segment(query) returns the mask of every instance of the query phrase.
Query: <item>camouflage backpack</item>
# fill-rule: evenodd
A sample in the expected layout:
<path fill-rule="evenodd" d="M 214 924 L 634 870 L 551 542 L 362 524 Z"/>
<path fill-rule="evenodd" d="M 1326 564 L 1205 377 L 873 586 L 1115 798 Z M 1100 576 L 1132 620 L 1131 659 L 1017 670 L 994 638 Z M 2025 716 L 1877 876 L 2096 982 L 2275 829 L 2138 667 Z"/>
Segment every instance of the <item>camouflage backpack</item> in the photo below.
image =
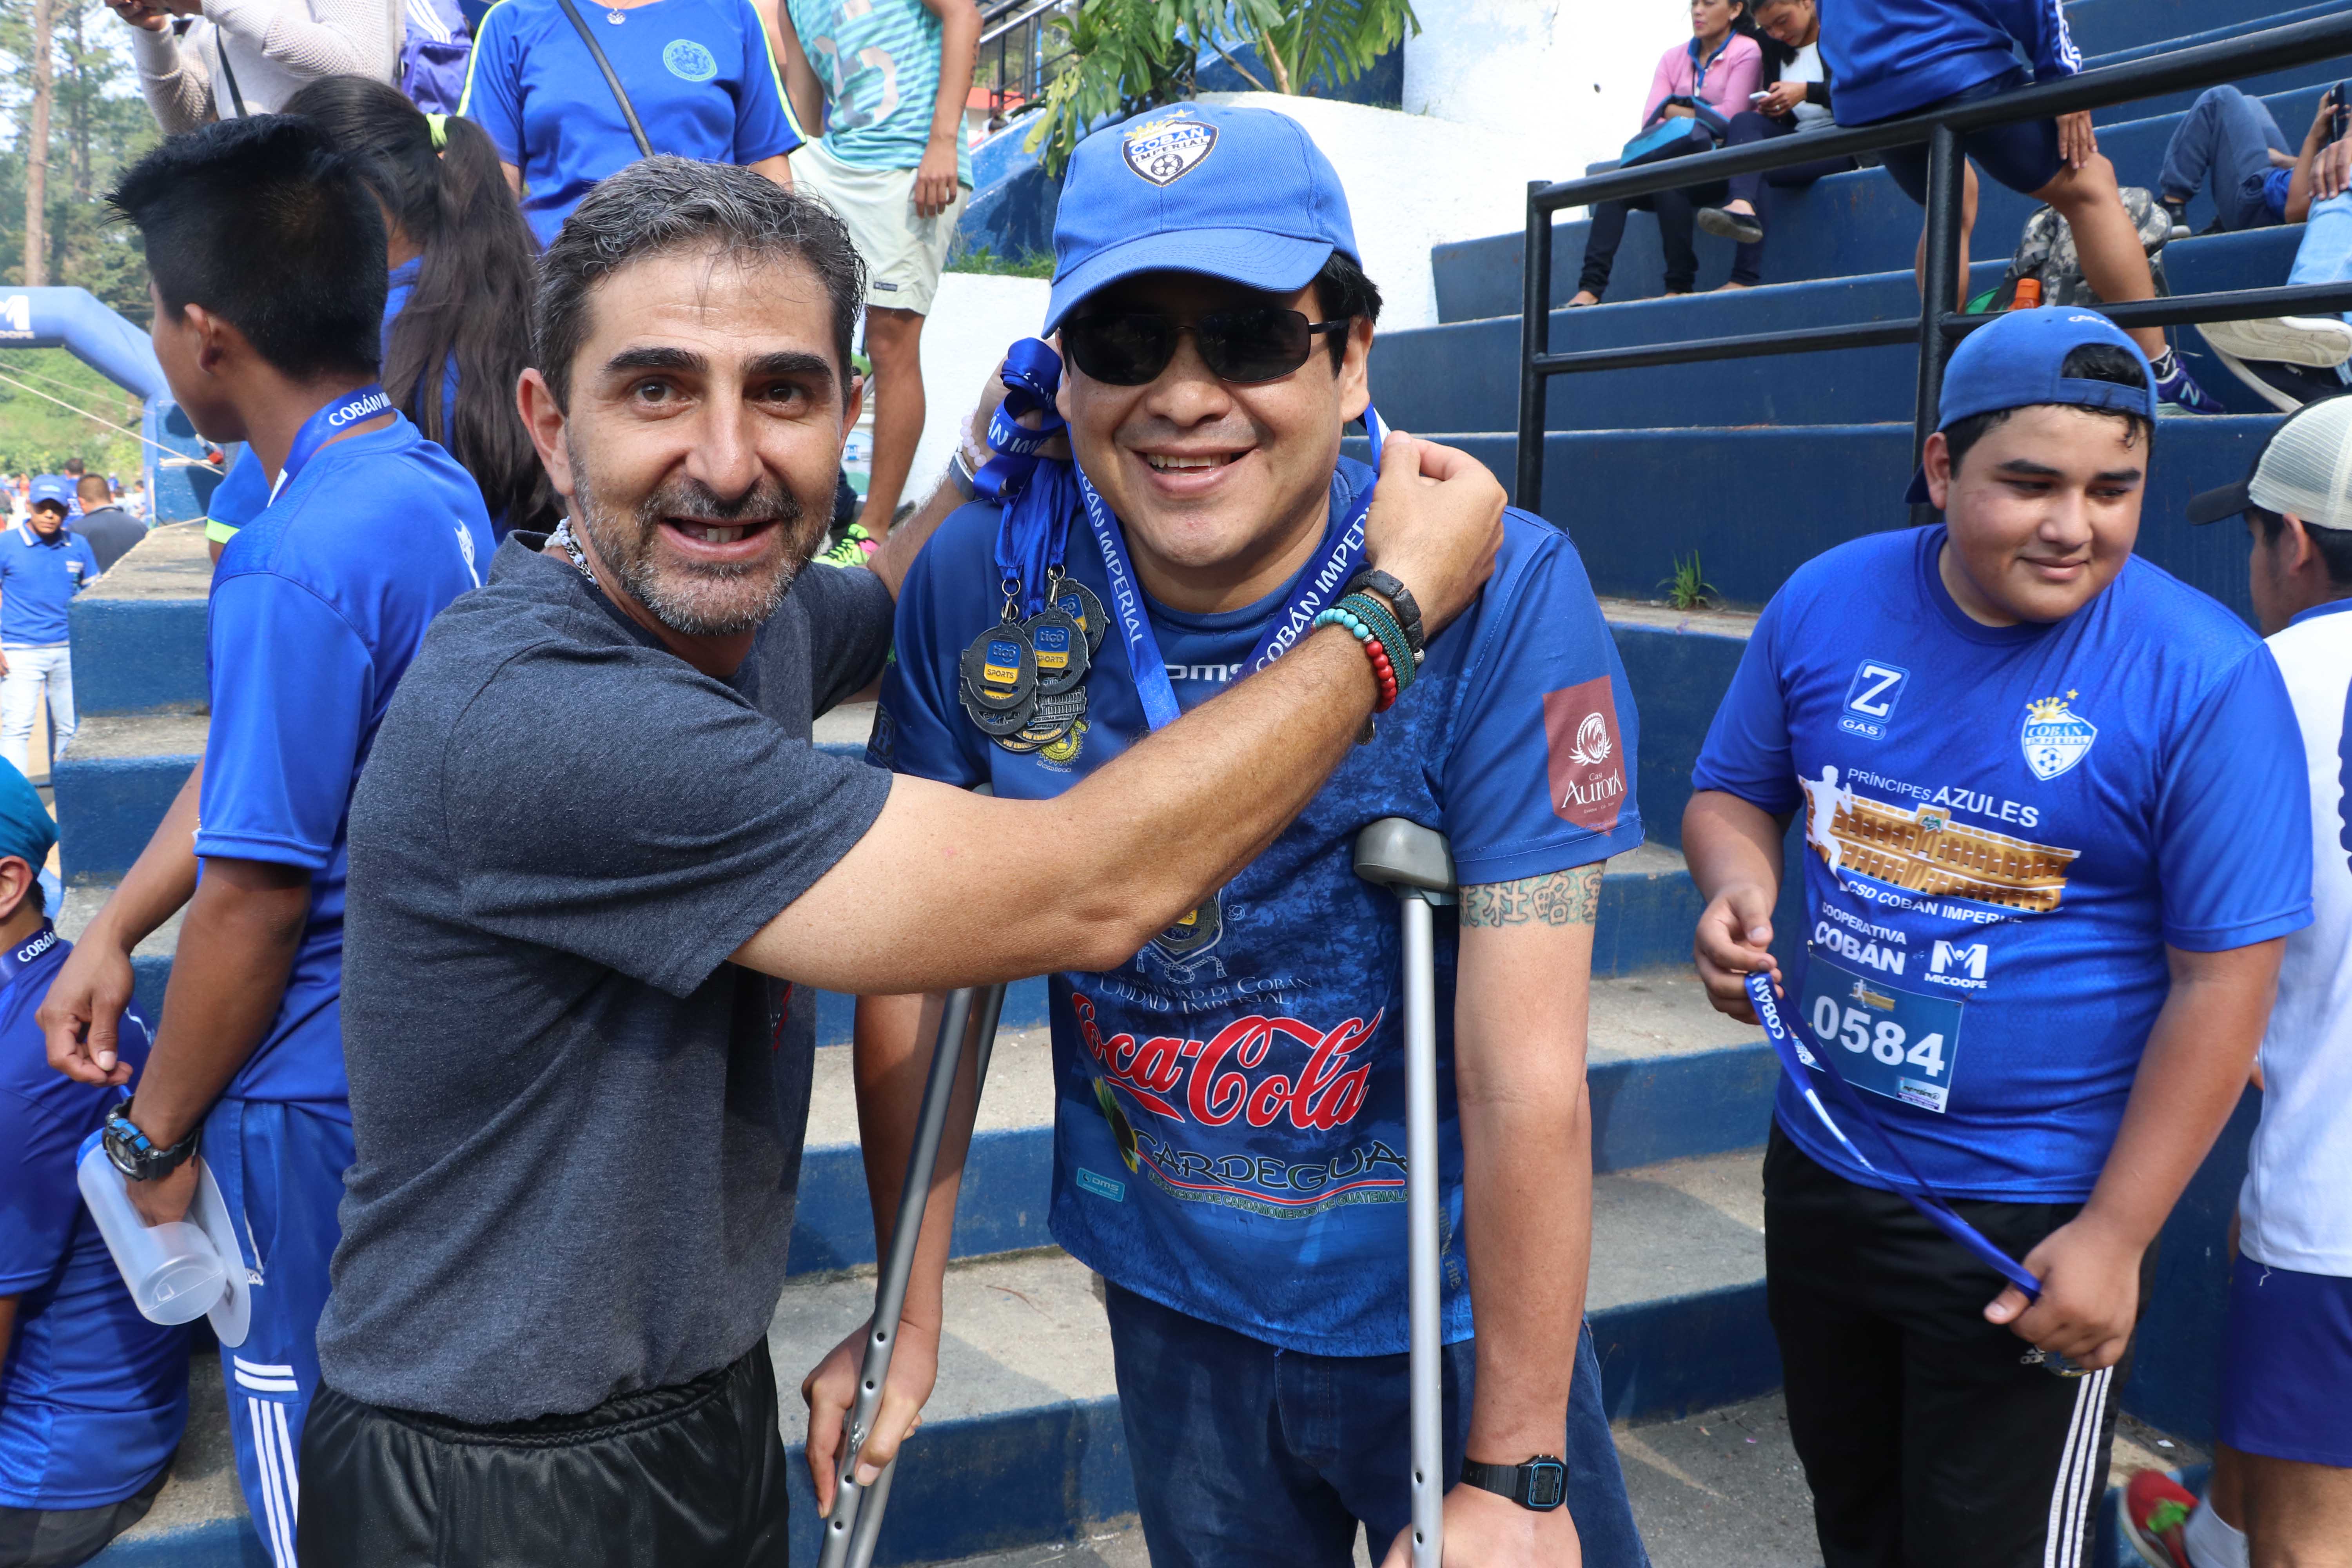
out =
<path fill-rule="evenodd" d="M 2028 217 L 2009 268 L 1998 288 L 1969 301 L 1969 313 L 2006 310 L 2012 305 L 2020 280 L 2030 276 L 2039 279 L 2044 305 L 2096 304 L 2098 297 L 2084 279 L 2071 227 L 2052 207 L 2043 205 Z M 2148 256 L 2158 296 L 2168 296 L 2169 290 L 2159 254 L 2170 234 L 2173 217 L 2148 188 L 2123 186 L 2120 195 Z"/>

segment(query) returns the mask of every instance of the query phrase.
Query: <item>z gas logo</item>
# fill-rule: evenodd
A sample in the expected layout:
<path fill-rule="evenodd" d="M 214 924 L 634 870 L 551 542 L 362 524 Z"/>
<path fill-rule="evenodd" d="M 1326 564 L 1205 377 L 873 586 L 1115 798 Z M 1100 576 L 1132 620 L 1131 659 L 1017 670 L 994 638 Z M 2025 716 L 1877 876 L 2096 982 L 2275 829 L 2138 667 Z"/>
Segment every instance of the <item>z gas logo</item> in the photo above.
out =
<path fill-rule="evenodd" d="M 1869 739 L 1884 738 L 1909 675 L 1906 668 L 1867 658 L 1860 664 L 1848 689 L 1838 728 L 1843 732 Z"/>
<path fill-rule="evenodd" d="M 1548 743 L 1548 763 L 1553 808 L 1559 817 L 1598 834 L 1614 830 L 1628 790 L 1612 680 L 1606 674 L 1564 689 L 1545 694 L 1542 700 Z"/>

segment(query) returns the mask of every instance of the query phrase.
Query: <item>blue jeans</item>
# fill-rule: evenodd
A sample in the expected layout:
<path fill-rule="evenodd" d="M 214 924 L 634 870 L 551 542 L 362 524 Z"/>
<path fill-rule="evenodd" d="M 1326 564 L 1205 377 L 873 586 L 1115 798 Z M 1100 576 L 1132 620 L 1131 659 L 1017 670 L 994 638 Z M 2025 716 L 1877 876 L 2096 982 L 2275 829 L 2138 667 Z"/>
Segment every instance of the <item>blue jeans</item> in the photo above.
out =
<path fill-rule="evenodd" d="M 2305 230 L 2288 281 L 2290 285 L 2337 283 L 2352 278 L 2352 191 L 2312 204 Z M 2352 311 L 2342 318 L 2352 323 Z"/>
<path fill-rule="evenodd" d="M 2274 225 L 2280 220 L 2271 213 L 2263 195 L 2272 150 L 2290 152 L 2280 128 L 2265 106 L 2231 85 L 2207 89 L 2186 114 L 2168 142 L 2158 181 L 2158 195 L 2168 200 L 2189 198 L 2209 183 L 2222 228 L 2232 232 Z"/>
<path fill-rule="evenodd" d="M 1120 1398 L 1141 1521 L 1154 1568 L 1349 1568 L 1360 1521 L 1375 1563 L 1411 1519 L 1408 1356 L 1332 1357 L 1286 1351 L 1192 1318 L 1109 1283 L 1106 1296 Z M 1648 1568 L 1601 1398 L 1599 1369 L 1589 1325 L 1580 1331 L 1561 1456 L 1569 1470 L 1570 1506 L 1588 1568 Z M 1444 1369 L 1444 1476 L 1458 1475 L 1467 1432 L 1475 1375 L 1475 1341 L 1446 1346 Z"/>

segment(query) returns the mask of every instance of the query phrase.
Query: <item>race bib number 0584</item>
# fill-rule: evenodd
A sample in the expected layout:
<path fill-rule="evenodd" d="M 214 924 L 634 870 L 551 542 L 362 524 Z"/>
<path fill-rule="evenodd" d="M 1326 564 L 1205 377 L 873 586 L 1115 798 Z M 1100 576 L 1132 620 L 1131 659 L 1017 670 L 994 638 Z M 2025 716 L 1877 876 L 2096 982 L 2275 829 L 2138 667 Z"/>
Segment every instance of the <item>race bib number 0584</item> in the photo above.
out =
<path fill-rule="evenodd" d="M 1817 1052 L 1832 1052 L 1839 1071 L 1853 1087 L 1938 1113 L 1946 1111 L 1956 1067 L 1963 1005 L 1948 997 L 1911 993 L 1887 984 L 1882 976 L 1863 974 L 1829 961 L 1818 948 L 1811 950 L 1801 1010 Z"/>

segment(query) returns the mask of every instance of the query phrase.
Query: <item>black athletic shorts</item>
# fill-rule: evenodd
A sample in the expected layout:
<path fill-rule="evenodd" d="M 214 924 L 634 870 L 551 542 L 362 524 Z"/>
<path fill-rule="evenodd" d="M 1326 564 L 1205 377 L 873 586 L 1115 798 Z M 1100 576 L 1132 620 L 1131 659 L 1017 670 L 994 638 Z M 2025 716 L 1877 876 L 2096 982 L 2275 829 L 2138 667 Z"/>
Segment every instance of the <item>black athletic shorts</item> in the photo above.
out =
<path fill-rule="evenodd" d="M 1809 1158 L 1775 1125 L 1764 1168 L 1769 1310 L 1782 1355 L 1790 1426 L 1814 1500 L 1817 1531 L 1827 1568 L 2030 1568 L 2088 1563 L 2094 1510 L 2104 1496 L 2118 1394 L 2130 1364 L 2066 1379 L 2023 1361 L 2032 1347 L 1980 1314 L 2005 1282 L 1895 1194 L 1850 1183 Z M 1954 1206 L 2011 1256 L 2020 1258 L 2080 1211 L 2080 1205 L 1957 1201 Z M 2143 1310 L 2156 1264 L 2152 1247 L 2140 1272 Z"/>
<path fill-rule="evenodd" d="M 786 1464 L 772 1365 L 764 1342 L 730 1365 L 682 1384 L 620 1395 L 585 1413 L 485 1427 L 362 1404 L 322 1384 L 311 1405 L 302 1441 L 298 1556 L 305 1568 L 776 1568 L 787 1563 Z"/>

